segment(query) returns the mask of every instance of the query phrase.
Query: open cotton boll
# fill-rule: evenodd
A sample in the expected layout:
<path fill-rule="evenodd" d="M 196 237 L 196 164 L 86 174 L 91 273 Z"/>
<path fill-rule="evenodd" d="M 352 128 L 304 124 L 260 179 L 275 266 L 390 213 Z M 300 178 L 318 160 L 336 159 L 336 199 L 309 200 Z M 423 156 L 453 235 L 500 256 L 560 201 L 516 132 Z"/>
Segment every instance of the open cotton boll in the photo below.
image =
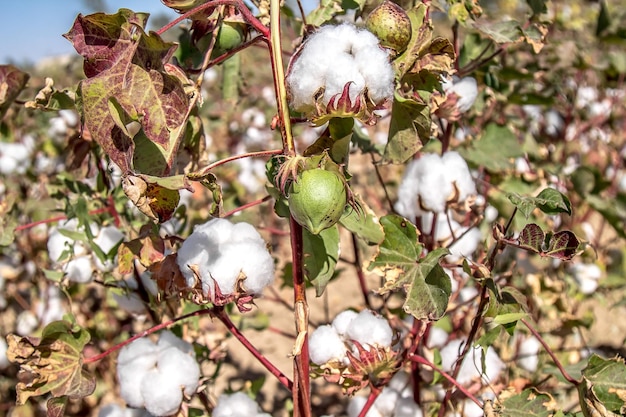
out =
<path fill-rule="evenodd" d="M 101 228 L 98 234 L 94 239 L 94 243 L 96 243 L 105 254 L 108 254 L 116 245 L 122 241 L 124 237 L 124 233 L 115 226 L 108 226 Z"/>
<path fill-rule="evenodd" d="M 595 264 L 576 263 L 570 266 L 570 272 L 573 276 L 579 286 L 580 291 L 584 294 L 591 294 L 598 288 L 598 280 L 602 277 L 603 273 L 599 266 Z"/>
<path fill-rule="evenodd" d="M 244 393 L 241 392 L 237 392 L 230 395 L 224 394 L 219 396 L 215 407 L 212 414 L 212 417 L 254 417 L 258 415 L 260 410 L 258 404 Z"/>
<path fill-rule="evenodd" d="M 470 109 L 476 100 L 478 93 L 478 88 L 476 79 L 469 77 L 465 77 L 461 79 L 453 75 L 452 80 L 445 79 L 442 83 L 443 90 L 448 94 L 454 93 L 459 97 L 456 106 L 460 113 L 465 113 Z"/>
<path fill-rule="evenodd" d="M 367 401 L 367 398 L 362 396 L 356 396 L 350 399 L 347 410 L 348 417 L 359 417 L 360 413 Z M 368 417 L 388 417 L 390 416 L 385 416 L 373 405 L 368 411 L 365 416 Z"/>
<path fill-rule="evenodd" d="M 323 91 L 323 104 L 327 104 L 334 95 L 341 94 L 346 83 L 352 82 L 349 93 L 352 102 L 366 87 L 371 98 L 376 104 L 392 96 L 394 87 L 394 74 L 387 52 L 380 47 L 378 39 L 370 32 L 347 23 L 335 26 L 331 25 L 323 26 L 306 40 L 298 54 L 294 55 L 287 78 L 292 107 L 297 111 L 307 112 L 315 109 L 315 96 L 319 91 Z"/>
<path fill-rule="evenodd" d="M 0 337 L 0 369 L 6 369 L 10 364 L 10 362 L 6 354 L 8 346 L 4 337 Z"/>
<path fill-rule="evenodd" d="M 174 383 L 171 378 L 173 376 L 168 372 L 164 372 L 160 369 L 154 369 L 145 374 L 141 381 L 140 392 L 144 402 L 144 406 L 148 412 L 156 416 L 168 416 L 174 414 L 178 409 L 182 401 L 182 393 L 181 388 Z"/>
<path fill-rule="evenodd" d="M 343 361 L 346 356 L 347 349 L 343 341 L 333 326 L 329 325 L 321 325 L 311 333 L 309 337 L 309 350 L 310 360 L 317 365 L 322 365 L 332 360 Z"/>
<path fill-rule="evenodd" d="M 345 310 L 337 315 L 333 320 L 332 325 L 338 334 L 343 337 L 346 333 L 349 326 L 353 319 L 357 317 L 358 313 L 352 310 Z"/>
<path fill-rule="evenodd" d="M 169 382 L 175 391 L 182 391 L 189 396 L 193 395 L 198 387 L 200 375 L 200 370 L 195 358 L 195 354 L 186 353 L 174 347 L 171 347 L 158 353 L 158 370 L 161 374 L 166 375 Z"/>
<path fill-rule="evenodd" d="M 419 407 L 415 402 L 412 397 L 403 397 L 398 399 L 395 408 L 393 412 L 390 416 L 397 417 L 423 417 L 422 411 Z"/>
<path fill-rule="evenodd" d="M 370 310 L 363 310 L 349 324 L 346 334 L 348 339 L 357 341 L 366 348 L 369 345 L 383 347 L 390 347 L 392 341 L 393 333 L 388 321 L 384 318 L 379 316 L 375 316 Z"/>
<path fill-rule="evenodd" d="M 520 344 L 517 354 L 517 362 L 519 366 L 526 370 L 530 372 L 536 372 L 539 360 L 538 353 L 541 347 L 539 340 L 533 336 L 529 336 L 524 339 Z"/>
<path fill-rule="evenodd" d="M 80 256 L 71 260 L 66 264 L 64 265 L 63 270 L 68 279 L 71 281 L 79 283 L 86 283 L 91 281 L 93 277 L 93 267 L 92 260 L 90 256 Z"/>
<path fill-rule="evenodd" d="M 451 182 L 453 182 L 459 194 L 457 198 L 460 201 L 464 201 L 469 197 L 477 194 L 475 183 L 472 177 L 467 163 L 459 153 L 455 151 L 449 151 L 442 156 L 441 160 L 446 169 L 447 177 Z"/>
<path fill-rule="evenodd" d="M 102 407 L 101 407 L 98 413 L 98 417 L 151 417 L 152 415 L 145 410 L 141 409 L 137 409 L 127 408 L 122 407 L 117 404 L 108 404 Z"/>
<path fill-rule="evenodd" d="M 133 407 L 143 407 L 144 401 L 141 392 L 141 382 L 147 373 L 155 368 L 157 363 L 157 349 L 155 344 L 150 340 L 146 338 L 140 338 L 122 348 L 118 356 L 117 367 L 117 374 L 120 387 L 120 394 L 127 404 Z"/>
<path fill-rule="evenodd" d="M 214 298 L 215 292 L 215 283 L 218 284 L 223 295 L 231 295 L 235 290 L 235 284 L 241 273 L 245 276 L 243 284 L 247 291 L 254 294 L 258 294 L 274 281 L 274 264 L 264 241 L 252 225 L 245 223 L 234 224 L 224 219 L 213 219 L 204 224 L 195 227 L 193 232 L 185 241 L 179 250 L 177 256 L 177 262 L 189 285 L 194 285 L 196 277 L 191 267 L 196 267 L 200 273 L 203 291 Z"/>
<path fill-rule="evenodd" d="M 484 379 L 489 382 L 495 381 L 504 367 L 504 364 L 495 351 L 491 346 L 487 349 L 485 357 L 485 375 L 482 374 L 482 348 L 478 345 L 469 350 L 462 363 L 457 379 L 460 384 L 464 385 L 478 378 Z M 465 342 L 459 339 L 451 341 L 444 347 L 440 351 L 442 362 L 442 369 L 447 372 L 451 371 L 461 351 L 461 345 Z"/>

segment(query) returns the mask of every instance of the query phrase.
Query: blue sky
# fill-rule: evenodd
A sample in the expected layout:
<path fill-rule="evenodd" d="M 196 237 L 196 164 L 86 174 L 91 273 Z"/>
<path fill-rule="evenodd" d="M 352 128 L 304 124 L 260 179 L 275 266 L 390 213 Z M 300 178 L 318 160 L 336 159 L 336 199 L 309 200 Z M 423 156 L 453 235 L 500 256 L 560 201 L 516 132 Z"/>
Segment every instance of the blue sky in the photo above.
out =
<path fill-rule="evenodd" d="M 95 11 L 89 7 L 90 0 L 3 0 L 0 9 L 0 64 L 11 62 L 19 64 L 29 61 L 34 63 L 42 58 L 61 54 L 74 53 L 73 46 L 61 35 L 68 31 L 78 13 L 89 14 Z M 104 0 L 109 12 L 114 12 L 123 7 L 131 9 L 135 11 L 148 12 L 153 16 L 163 12 L 175 17 L 176 13 L 163 5 L 160 0 Z"/>

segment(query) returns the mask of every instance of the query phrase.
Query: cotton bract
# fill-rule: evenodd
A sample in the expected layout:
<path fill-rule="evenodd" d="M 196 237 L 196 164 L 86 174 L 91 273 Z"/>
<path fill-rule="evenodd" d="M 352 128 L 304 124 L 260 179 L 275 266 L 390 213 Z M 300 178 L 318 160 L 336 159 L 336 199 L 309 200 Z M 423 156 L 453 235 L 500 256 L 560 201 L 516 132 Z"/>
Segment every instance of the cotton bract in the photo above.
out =
<path fill-rule="evenodd" d="M 196 226 L 193 232 L 185 241 L 177 253 L 177 263 L 189 286 L 194 288 L 196 281 L 195 269 L 199 274 L 203 292 L 214 298 L 216 282 L 222 294 L 227 295 L 233 294 L 238 280 L 244 277 L 243 285 L 248 293 L 258 294 L 274 281 L 274 263 L 266 247 L 266 243 L 253 226 L 247 223 L 240 223 L 234 224 L 224 219 L 213 219 L 204 224 Z"/>
<path fill-rule="evenodd" d="M 161 332 L 159 341 L 155 343 L 147 338 L 138 339 L 123 348 L 119 353 L 117 368 L 121 396 L 131 407 L 144 408 L 155 416 L 164 416 L 174 414 L 180 406 L 184 395 L 189 396 L 194 395 L 199 383 L 200 371 L 192 346 L 168 331 Z"/>
<path fill-rule="evenodd" d="M 326 105 L 334 95 L 341 94 L 346 84 L 351 82 L 349 93 L 350 99 L 354 102 L 357 96 L 366 89 L 372 101 L 379 103 L 392 96 L 394 88 L 394 73 L 389 60 L 388 52 L 380 47 L 378 38 L 366 29 L 359 29 L 348 22 L 337 26 L 323 26 L 306 40 L 301 50 L 294 56 L 287 79 L 287 82 L 291 96 L 291 104 L 294 110 L 306 113 L 315 110 L 316 95 L 322 94 L 321 102 Z"/>

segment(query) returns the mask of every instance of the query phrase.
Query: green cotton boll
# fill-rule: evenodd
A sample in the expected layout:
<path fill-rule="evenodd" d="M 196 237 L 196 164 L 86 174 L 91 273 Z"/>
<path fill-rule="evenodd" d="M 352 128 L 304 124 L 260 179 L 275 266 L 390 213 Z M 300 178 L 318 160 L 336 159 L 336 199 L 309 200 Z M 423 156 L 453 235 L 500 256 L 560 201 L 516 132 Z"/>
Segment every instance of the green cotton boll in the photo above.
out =
<path fill-rule="evenodd" d="M 346 185 L 339 173 L 325 170 L 321 168 L 314 168 L 301 172 L 290 187 L 288 200 L 291 214 L 296 221 L 315 235 L 337 223 L 344 211 L 347 201 Z"/>

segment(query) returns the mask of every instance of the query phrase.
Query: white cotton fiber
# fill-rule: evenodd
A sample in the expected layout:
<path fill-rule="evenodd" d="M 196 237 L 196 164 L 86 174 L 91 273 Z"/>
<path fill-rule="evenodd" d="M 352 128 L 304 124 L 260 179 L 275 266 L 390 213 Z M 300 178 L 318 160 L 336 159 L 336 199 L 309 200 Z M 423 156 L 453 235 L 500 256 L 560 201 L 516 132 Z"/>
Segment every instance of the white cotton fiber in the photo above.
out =
<path fill-rule="evenodd" d="M 394 83 L 394 73 L 390 63 L 388 53 L 380 47 L 378 39 L 369 31 L 356 28 L 353 24 L 345 23 L 337 26 L 329 25 L 323 26 L 306 40 L 302 48 L 290 64 L 290 71 L 287 77 L 287 81 L 291 97 L 291 106 L 298 111 L 306 112 L 315 109 L 315 96 L 318 91 L 323 91 L 323 103 L 327 104 L 332 97 L 341 93 L 346 83 L 351 82 L 349 93 L 352 101 L 367 87 L 371 99 L 377 104 L 393 95 Z"/>
<path fill-rule="evenodd" d="M 120 394 L 129 406 L 146 408 L 150 413 L 156 416 L 165 416 L 175 413 L 180 406 L 183 398 L 183 392 L 190 397 L 194 394 L 199 384 L 200 372 L 199 366 L 195 359 L 195 354 L 190 344 L 177 338 L 173 333 L 166 331 L 161 334 L 158 344 L 147 338 L 141 338 L 122 348 L 118 357 L 117 371 L 120 384 Z"/>
<path fill-rule="evenodd" d="M 463 361 L 457 380 L 460 384 L 465 385 L 472 381 L 479 378 L 484 379 L 488 382 L 492 382 L 497 379 L 500 373 L 504 368 L 504 364 L 496 352 L 491 346 L 487 349 L 485 357 L 485 374 L 482 373 L 482 348 L 478 345 L 469 350 Z M 442 369 L 447 372 L 451 371 L 461 351 L 462 340 L 457 339 L 449 342 L 440 352 L 442 359 Z"/>
<path fill-rule="evenodd" d="M 144 406 L 150 413 L 156 416 L 168 416 L 174 414 L 178 409 L 182 401 L 182 389 L 173 382 L 169 373 L 163 372 L 159 369 L 155 369 L 148 372 L 141 381 L 140 391 L 145 405 Z"/>
<path fill-rule="evenodd" d="M 322 365 L 332 360 L 341 361 L 345 358 L 347 349 L 343 341 L 335 329 L 335 328 L 329 325 L 321 325 L 311 333 L 309 337 L 309 350 L 310 360 L 317 365 Z"/>
<path fill-rule="evenodd" d="M 255 294 L 261 293 L 264 288 L 272 283 L 274 279 L 274 262 L 268 251 L 265 243 L 254 227 L 246 223 L 234 224 L 224 219 L 213 219 L 206 223 L 195 227 L 193 232 L 185 241 L 179 250 L 177 256 L 177 262 L 189 285 L 195 283 L 195 276 L 190 266 L 195 266 L 200 273 L 204 292 L 213 296 L 216 281 L 223 295 L 232 294 L 235 290 L 235 284 L 241 273 L 245 276 L 243 284 L 247 292 Z"/>
<path fill-rule="evenodd" d="M 385 318 L 379 316 L 375 316 L 370 310 L 363 310 L 351 322 L 347 330 L 347 338 L 358 342 L 366 348 L 369 345 L 383 347 L 390 347 L 393 335 L 391 327 Z"/>
<path fill-rule="evenodd" d="M 358 313 L 352 310 L 345 310 L 336 316 L 332 322 L 332 327 L 334 327 L 337 333 L 343 338 L 346 333 L 348 328 L 353 319 L 357 317 Z"/>
<path fill-rule="evenodd" d="M 220 395 L 217 401 L 216 407 L 213 409 L 212 417 L 254 417 L 258 415 L 259 411 L 259 407 L 257 403 L 245 394 L 240 392 L 237 392 L 230 395 L 224 394 Z"/>

